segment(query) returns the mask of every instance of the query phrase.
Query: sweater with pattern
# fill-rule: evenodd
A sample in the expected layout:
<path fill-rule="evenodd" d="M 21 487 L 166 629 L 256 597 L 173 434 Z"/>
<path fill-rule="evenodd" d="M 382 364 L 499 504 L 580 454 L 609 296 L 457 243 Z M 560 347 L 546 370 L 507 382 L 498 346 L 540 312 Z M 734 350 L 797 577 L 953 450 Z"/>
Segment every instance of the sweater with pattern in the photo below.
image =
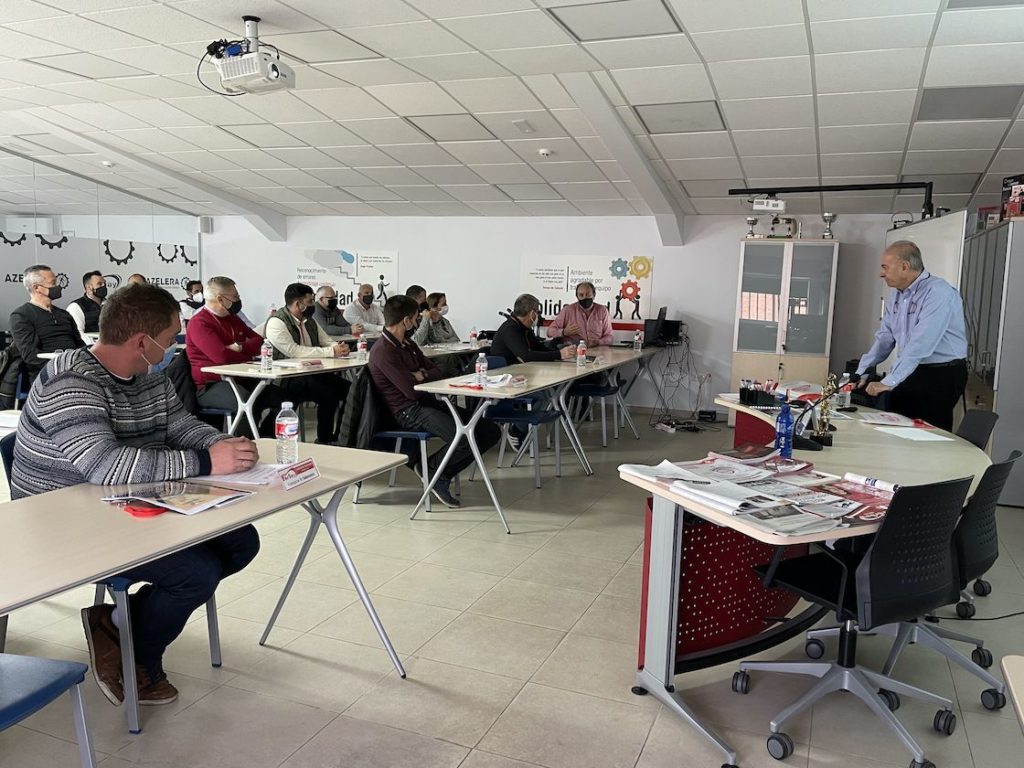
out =
<path fill-rule="evenodd" d="M 138 375 L 126 380 L 113 375 L 86 349 L 68 351 L 49 361 L 38 377 L 23 408 L 19 422 L 11 478 L 11 493 L 15 499 L 85 482 L 104 485 L 163 481 L 208 474 L 211 468 L 209 447 L 227 436 L 188 413 L 176 395 L 171 381 L 162 373 Z"/>

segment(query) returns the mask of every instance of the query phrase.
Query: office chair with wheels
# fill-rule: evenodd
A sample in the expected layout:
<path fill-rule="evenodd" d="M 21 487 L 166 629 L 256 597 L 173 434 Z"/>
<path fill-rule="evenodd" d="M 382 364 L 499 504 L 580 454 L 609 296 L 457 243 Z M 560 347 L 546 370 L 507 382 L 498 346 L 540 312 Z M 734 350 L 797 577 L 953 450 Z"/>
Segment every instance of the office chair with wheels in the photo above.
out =
<path fill-rule="evenodd" d="M 755 569 L 774 586 L 781 586 L 810 601 L 834 610 L 840 623 L 838 656 L 836 662 L 741 662 L 732 682 L 733 691 L 747 694 L 750 684 L 750 670 L 808 675 L 819 679 L 808 691 L 772 719 L 767 745 L 770 755 L 782 760 L 794 752 L 793 740 L 781 730 L 784 723 L 832 692 L 844 690 L 859 698 L 900 740 L 913 755 L 912 768 L 934 768 L 920 747 L 891 710 L 897 708 L 899 694 L 939 705 L 933 720 L 933 729 L 950 736 L 957 724 L 951 701 L 856 664 L 856 644 L 858 631 L 911 620 L 956 599 L 958 579 L 953 558 L 953 536 L 972 478 L 966 478 L 927 485 L 900 487 L 868 550 L 862 555 L 846 551 L 825 549 L 817 553 L 780 562 L 772 574 L 770 565 Z"/>

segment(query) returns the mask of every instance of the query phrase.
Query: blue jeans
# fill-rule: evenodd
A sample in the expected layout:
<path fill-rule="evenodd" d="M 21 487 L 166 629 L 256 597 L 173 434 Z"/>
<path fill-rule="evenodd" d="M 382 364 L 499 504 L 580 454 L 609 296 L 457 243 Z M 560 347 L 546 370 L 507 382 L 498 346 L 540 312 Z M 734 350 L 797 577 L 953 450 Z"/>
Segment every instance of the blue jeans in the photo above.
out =
<path fill-rule="evenodd" d="M 222 579 L 243 569 L 258 553 L 260 545 L 258 533 L 251 524 L 239 529 L 124 572 L 118 575 L 139 582 L 146 582 L 129 600 L 136 663 L 144 667 L 152 680 L 158 680 L 163 674 L 161 661 L 166 647 L 180 635 L 190 615 L 212 597 Z"/>

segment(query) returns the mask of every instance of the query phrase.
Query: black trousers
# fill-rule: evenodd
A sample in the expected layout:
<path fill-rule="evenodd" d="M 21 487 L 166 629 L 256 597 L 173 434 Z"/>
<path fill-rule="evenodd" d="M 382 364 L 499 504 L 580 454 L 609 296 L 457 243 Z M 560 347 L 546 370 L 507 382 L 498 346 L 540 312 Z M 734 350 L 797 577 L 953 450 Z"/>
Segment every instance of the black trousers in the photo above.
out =
<path fill-rule="evenodd" d="M 257 399 L 253 412 L 257 422 L 259 435 L 263 437 L 274 437 L 274 423 L 282 402 L 288 399 L 283 390 L 272 383 L 265 388 Z M 236 399 L 227 381 L 219 381 L 207 385 L 197 392 L 197 402 L 202 407 L 224 409 L 236 412 L 238 407 Z M 241 381 L 236 382 L 246 399 L 256 385 Z M 243 419 L 239 427 L 239 434 L 251 437 L 247 419 Z"/>
<path fill-rule="evenodd" d="M 321 443 L 334 443 L 337 438 L 337 427 L 339 413 L 350 386 L 348 381 L 332 373 L 324 373 L 283 379 L 279 385 L 286 396 L 285 400 L 290 400 L 297 406 L 304 402 L 315 402 L 317 409 L 317 441 Z"/>
<path fill-rule="evenodd" d="M 965 360 L 949 364 L 929 365 L 919 365 L 909 377 L 891 391 L 889 410 L 911 418 L 923 420 L 943 430 L 951 431 L 953 424 L 953 410 L 965 391 L 968 374 Z"/>
<path fill-rule="evenodd" d="M 416 404 L 396 414 L 396 420 L 402 429 L 409 430 L 429 431 L 443 440 L 446 444 L 428 458 L 428 465 L 431 476 L 435 472 L 455 435 L 456 429 L 452 416 L 445 406 L 439 403 Z M 497 444 L 501 436 L 500 427 L 483 417 L 474 428 L 474 435 L 481 455 Z M 445 469 L 444 478 L 451 479 L 474 462 L 473 456 L 468 444 L 460 441 Z M 472 412 L 462 409 L 458 409 L 464 423 L 471 417 Z"/>

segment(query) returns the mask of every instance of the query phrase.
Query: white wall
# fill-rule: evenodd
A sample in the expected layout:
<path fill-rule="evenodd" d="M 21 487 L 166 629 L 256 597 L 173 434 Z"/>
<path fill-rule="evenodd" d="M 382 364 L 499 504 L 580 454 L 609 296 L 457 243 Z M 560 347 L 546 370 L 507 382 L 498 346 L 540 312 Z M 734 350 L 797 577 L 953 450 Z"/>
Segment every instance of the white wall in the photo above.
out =
<path fill-rule="evenodd" d="M 284 286 L 295 278 L 294 260 L 307 249 L 398 250 L 400 290 L 412 283 L 447 292 L 453 324 L 465 336 L 472 324 L 482 329 L 498 327 L 497 311 L 510 305 L 520 289 L 520 257 L 526 253 L 623 257 L 642 254 L 654 258 L 652 306 L 668 305 L 670 317 L 687 322 L 697 374 L 712 373 L 712 391 L 726 389 L 730 372 L 740 240 L 747 229 L 741 216 L 690 216 L 685 221 L 686 244 L 680 247 L 663 247 L 652 217 L 525 218 L 402 218 L 290 217 L 287 243 L 270 243 L 240 217 L 218 217 L 212 235 L 202 235 L 203 277 L 225 274 L 237 280 L 248 317 L 262 319 L 271 303 L 280 304 Z M 872 330 L 873 295 L 877 293 L 877 261 L 889 220 L 887 216 L 846 216 L 832 227 L 842 244 L 838 287 L 848 309 L 849 318 L 840 314 L 833 336 L 833 360 L 843 360 L 866 349 Z M 646 406 L 654 403 L 654 392 L 645 382 L 630 399 Z M 671 405 L 681 410 L 690 408 L 690 396 L 684 390 Z M 814 231 L 823 225 L 806 218 L 804 231 Z"/>

